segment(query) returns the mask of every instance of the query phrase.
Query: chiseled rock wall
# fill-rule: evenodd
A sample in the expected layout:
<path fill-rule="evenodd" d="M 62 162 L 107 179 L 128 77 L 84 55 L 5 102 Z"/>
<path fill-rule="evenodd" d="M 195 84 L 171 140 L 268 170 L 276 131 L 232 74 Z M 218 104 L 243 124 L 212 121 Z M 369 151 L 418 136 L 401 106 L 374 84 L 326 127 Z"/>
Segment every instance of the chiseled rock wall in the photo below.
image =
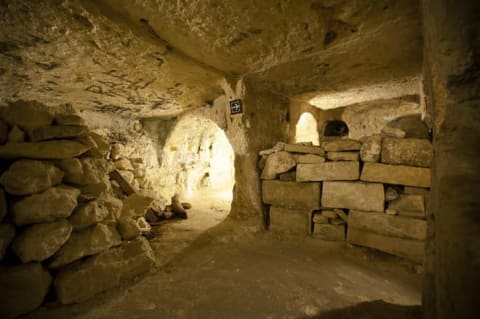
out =
<path fill-rule="evenodd" d="M 41 305 L 54 280 L 56 294 L 61 303 L 78 302 L 89 298 L 96 293 L 117 285 L 122 280 L 136 276 L 154 266 L 155 260 L 148 242 L 138 233 L 126 240 L 117 229 L 117 223 L 122 215 L 122 201 L 115 196 L 108 173 L 116 168 L 132 169 L 124 159 L 121 163 L 109 160 L 110 146 L 101 136 L 92 132 L 85 126 L 82 118 L 75 115 L 51 114 L 46 107 L 36 102 L 18 101 L 0 109 L 1 144 L 0 149 L 0 297 L 3 301 L 0 310 L 0 318 L 11 318 L 32 311 Z M 115 274 L 114 278 L 105 276 L 100 280 L 90 280 L 86 286 L 85 279 L 105 275 L 105 273 Z M 143 206 L 142 215 L 148 207 Z M 151 204 L 155 199 L 148 199 Z"/>

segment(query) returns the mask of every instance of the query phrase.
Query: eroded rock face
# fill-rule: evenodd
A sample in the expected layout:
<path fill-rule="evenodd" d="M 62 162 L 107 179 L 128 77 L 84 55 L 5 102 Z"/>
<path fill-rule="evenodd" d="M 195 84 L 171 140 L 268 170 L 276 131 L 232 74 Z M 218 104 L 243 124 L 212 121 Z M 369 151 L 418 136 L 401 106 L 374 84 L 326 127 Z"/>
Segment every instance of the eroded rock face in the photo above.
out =
<path fill-rule="evenodd" d="M 12 164 L 6 172 L 4 172 L 0 178 L 0 184 L 2 184 L 7 192 L 14 195 L 25 195 L 32 194 L 44 191 L 47 189 L 60 183 L 64 175 L 62 171 L 49 162 L 30 160 L 18 160 Z"/>
<path fill-rule="evenodd" d="M 2 300 L 2 307 L 0 307 L 0 317 L 12 319 L 22 314 L 28 313 L 41 305 L 49 289 L 52 279 L 49 273 L 38 263 L 28 263 L 30 264 L 8 267 L 3 267 L 0 271 L 0 296 Z"/>
<path fill-rule="evenodd" d="M 78 232 L 73 232 L 69 239 L 56 254 L 53 261 L 49 266 L 52 268 L 58 268 L 77 260 L 83 257 L 96 254 L 108 249 L 109 247 L 118 246 L 121 242 L 121 238 L 117 231 L 113 228 L 103 224 L 99 224 Z"/>
<path fill-rule="evenodd" d="M 12 248 L 15 253 L 21 260 L 24 263 L 35 261 L 40 262 L 54 255 L 69 238 L 72 231 L 72 226 L 67 220 L 60 220 L 55 222 L 34 225 L 29 227 L 22 232 L 16 238 L 12 246 Z"/>
<path fill-rule="evenodd" d="M 145 238 L 141 237 L 133 241 L 125 241 L 122 245 L 95 256 L 91 257 L 81 264 L 69 266 L 62 270 L 56 278 L 54 283 L 56 292 L 59 299 L 62 304 L 68 304 L 81 302 L 86 300 L 98 293 L 119 285 L 121 281 L 129 279 L 148 271 L 156 265 L 156 260 L 149 244 Z"/>
<path fill-rule="evenodd" d="M 18 226 L 37 223 L 43 223 L 55 221 L 57 219 L 66 218 L 70 216 L 73 210 L 77 205 L 77 199 L 80 193 L 78 189 L 70 187 L 63 186 L 59 187 L 53 187 L 41 193 L 32 195 L 13 203 L 11 212 L 15 223 Z"/>

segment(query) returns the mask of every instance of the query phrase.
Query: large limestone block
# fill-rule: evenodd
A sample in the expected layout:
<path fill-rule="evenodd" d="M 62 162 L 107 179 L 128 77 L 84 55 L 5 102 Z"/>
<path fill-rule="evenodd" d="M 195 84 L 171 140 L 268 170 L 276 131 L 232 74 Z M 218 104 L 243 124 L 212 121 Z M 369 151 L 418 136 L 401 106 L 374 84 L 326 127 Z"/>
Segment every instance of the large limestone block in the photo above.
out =
<path fill-rule="evenodd" d="M 360 175 L 360 165 L 358 161 L 340 161 L 338 162 L 328 162 L 317 164 L 298 164 L 297 169 L 296 178 L 297 182 L 316 181 L 343 180 L 358 180 Z"/>
<path fill-rule="evenodd" d="M 403 216 L 408 216 L 412 217 L 425 218 L 425 200 L 424 195 L 416 194 L 402 194 L 396 200 L 389 202 L 388 209 L 395 211 L 398 215 Z"/>
<path fill-rule="evenodd" d="M 382 184 L 374 183 L 350 182 L 342 182 L 332 181 L 323 183 L 322 200 L 322 206 L 324 207 L 345 208 L 358 210 L 384 212 L 384 190 Z"/>
<path fill-rule="evenodd" d="M 147 240 L 140 236 L 138 239 L 128 242 L 123 242 L 121 246 L 111 249 L 100 254 L 89 258 L 84 262 L 80 264 L 71 265 L 60 271 L 54 282 L 56 293 L 59 299 L 62 304 L 69 304 L 82 302 L 101 292 L 117 286 L 123 281 L 135 277 L 152 269 L 156 264 L 156 260 L 153 252 Z"/>
<path fill-rule="evenodd" d="M 424 167 L 430 167 L 433 157 L 433 147 L 430 141 L 425 139 L 413 139 L 383 138 L 381 161 L 388 164 L 399 164 Z"/>
<path fill-rule="evenodd" d="M 359 159 L 359 153 L 357 152 L 328 152 L 327 155 L 327 159 L 331 161 L 358 161 Z"/>
<path fill-rule="evenodd" d="M 0 180 L 0 184 L 2 184 L 7 192 L 14 195 L 27 195 L 44 191 L 49 188 L 60 183 L 64 175 L 62 171 L 49 162 L 38 161 L 34 160 L 18 160 L 11 165 L 8 170 L 1 175 Z"/>
<path fill-rule="evenodd" d="M 153 198 L 134 193 L 126 198 L 123 202 L 123 206 L 121 216 L 124 217 L 144 217 L 147 210 L 150 206 L 154 200 Z"/>
<path fill-rule="evenodd" d="M 60 126 L 46 126 L 38 127 L 31 129 L 28 133 L 31 141 L 35 142 L 54 139 L 71 138 L 77 137 L 87 132 L 87 128 L 84 126 L 58 125 Z"/>
<path fill-rule="evenodd" d="M 375 136 L 372 136 L 366 137 L 362 140 L 363 142 L 362 146 L 360 150 L 360 157 L 362 161 L 367 162 L 378 162 L 380 161 L 382 141 L 382 137 L 379 135 Z"/>
<path fill-rule="evenodd" d="M 393 237 L 360 230 L 355 228 L 349 227 L 347 233 L 347 243 L 373 248 L 393 255 L 394 255 L 408 259 L 419 264 L 423 263 L 424 257 L 424 242 L 416 240 Z"/>
<path fill-rule="evenodd" d="M 8 105 L 8 107 L 1 109 L 1 117 L 11 126 L 17 126 L 23 129 L 33 128 L 41 126 L 50 125 L 53 121 L 53 117 L 48 111 L 46 106 L 42 104 L 35 101 L 29 101 L 19 100 L 15 102 Z"/>
<path fill-rule="evenodd" d="M 4 267 L 0 268 L 0 298 L 1 302 L 0 313 L 0 318 L 11 319 L 18 317 L 20 315 L 33 311 L 41 305 L 49 289 L 52 279 L 51 275 L 38 263 L 30 263 L 22 265 L 9 267 Z"/>
<path fill-rule="evenodd" d="M 320 224 L 315 224 L 313 230 L 313 237 L 314 237 L 329 241 L 344 241 L 345 239 L 345 226 L 343 225 Z"/>
<path fill-rule="evenodd" d="M 320 208 L 320 183 L 303 183 L 280 181 L 275 180 L 269 181 L 267 180 L 262 182 L 262 198 L 264 203 L 279 207 L 298 209 L 308 209 L 312 210 Z"/>
<path fill-rule="evenodd" d="M 329 139 L 322 141 L 321 145 L 324 150 L 328 152 L 349 151 L 357 151 L 361 149 L 361 147 L 362 143 L 360 141 L 351 139 L 337 138 L 331 138 L 333 139 Z"/>
<path fill-rule="evenodd" d="M 12 246 L 13 250 L 23 263 L 26 263 L 36 261 L 40 262 L 54 255 L 66 242 L 70 237 L 72 230 L 72 226 L 67 220 L 60 220 L 56 222 L 33 225 L 24 230 L 15 240 Z"/>
<path fill-rule="evenodd" d="M 65 182 L 77 185 L 82 185 L 97 184 L 108 180 L 108 176 L 106 166 L 106 161 L 98 158 L 87 157 L 82 159 L 73 158 L 69 159 L 65 159 L 58 162 L 59 167 L 65 172 L 64 182 Z"/>
<path fill-rule="evenodd" d="M 401 185 L 421 187 L 430 187 L 431 176 L 431 172 L 429 168 L 425 168 L 397 165 L 391 165 L 376 163 L 370 163 L 366 162 L 363 167 L 360 179 L 363 181 L 372 182 L 376 182 Z"/>
<path fill-rule="evenodd" d="M 92 201 L 87 203 L 79 205 L 74 211 L 70 217 L 68 221 L 72 224 L 74 231 L 82 230 L 94 224 L 98 223 L 102 221 L 106 218 L 109 213 L 108 209 L 99 201 Z"/>
<path fill-rule="evenodd" d="M 297 144 L 285 144 L 284 150 L 287 152 L 294 153 L 300 153 L 311 154 L 324 155 L 325 153 L 323 149 L 321 147 L 317 146 L 313 146 Z"/>
<path fill-rule="evenodd" d="M 13 143 L 9 142 L 4 145 L 0 146 L 0 158 L 5 159 L 25 158 L 36 159 L 62 159 L 76 157 L 88 151 L 88 147 L 78 142 L 66 140 L 53 140 L 51 141 L 46 141 L 34 143 L 30 142 L 22 143 Z"/>
<path fill-rule="evenodd" d="M 388 214 L 365 212 L 350 210 L 349 215 L 349 226 L 360 230 L 373 232 L 382 235 L 411 239 L 421 240 L 425 240 L 426 236 L 426 222 L 421 220 L 387 215 Z"/>
<path fill-rule="evenodd" d="M 15 228 L 13 225 L 7 223 L 3 223 L 1 224 L 0 225 L 0 262 L 5 256 L 8 248 L 12 242 L 14 238 L 16 233 Z"/>
<path fill-rule="evenodd" d="M 305 236 L 310 235 L 311 215 L 310 210 L 304 210 L 283 208 L 279 207 L 271 206 L 269 211 L 270 215 L 270 219 L 269 230 L 274 232 L 279 233 L 290 235 L 294 235 Z"/>
<path fill-rule="evenodd" d="M 53 187 L 42 193 L 32 195 L 21 200 L 13 203 L 11 207 L 11 211 L 15 224 L 19 226 L 28 224 L 52 222 L 58 219 L 68 218 L 77 205 L 77 199 L 80 193 L 79 189 L 63 186 Z"/>
<path fill-rule="evenodd" d="M 120 236 L 115 228 L 102 224 L 99 224 L 78 232 L 73 232 L 69 239 L 55 255 L 53 262 L 50 264 L 50 268 L 58 268 L 84 257 L 96 254 L 106 250 L 111 247 L 118 246 L 121 242 Z"/>
<path fill-rule="evenodd" d="M 275 179 L 278 174 L 284 173 L 296 166 L 296 162 L 291 154 L 287 152 L 282 151 L 270 154 L 267 159 L 263 170 L 261 176 L 262 179 Z"/>
<path fill-rule="evenodd" d="M 325 158 L 323 156 L 312 154 L 307 154 L 303 155 L 297 154 L 293 154 L 294 158 L 298 165 L 299 164 L 312 164 L 321 163 L 325 162 Z"/>

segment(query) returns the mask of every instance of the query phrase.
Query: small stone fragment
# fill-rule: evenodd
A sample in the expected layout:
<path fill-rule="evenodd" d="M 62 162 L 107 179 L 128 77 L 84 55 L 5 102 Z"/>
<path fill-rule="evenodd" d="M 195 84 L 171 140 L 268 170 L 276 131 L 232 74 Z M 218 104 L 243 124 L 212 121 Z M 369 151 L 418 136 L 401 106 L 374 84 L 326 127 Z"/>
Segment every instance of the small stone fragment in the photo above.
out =
<path fill-rule="evenodd" d="M 348 223 L 348 216 L 343 209 L 334 209 L 334 211 L 337 215 L 339 217 L 346 223 Z"/>
<path fill-rule="evenodd" d="M 51 188 L 42 193 L 32 195 L 13 203 L 11 208 L 11 212 L 15 224 L 19 226 L 28 224 L 52 222 L 58 219 L 66 218 L 70 216 L 73 210 L 77 205 L 77 199 L 80 193 L 78 189 L 62 186 Z"/>
<path fill-rule="evenodd" d="M 334 219 L 337 218 L 337 213 L 336 215 L 335 211 L 331 210 L 323 210 L 322 213 L 322 215 L 330 219 Z"/>
<path fill-rule="evenodd" d="M 339 217 L 333 219 L 329 219 L 329 224 L 334 225 L 344 225 L 345 223 L 345 221 Z"/>
<path fill-rule="evenodd" d="M 62 171 L 55 167 L 53 163 L 33 160 L 19 160 L 10 165 L 8 170 L 1 175 L 0 180 L 0 184 L 2 184 L 7 192 L 14 195 L 27 195 L 40 192 L 60 183 L 64 175 Z"/>
<path fill-rule="evenodd" d="M 399 192 L 396 188 L 388 186 L 385 192 L 385 201 L 390 202 L 388 201 L 392 201 L 396 199 L 400 196 Z"/>
<path fill-rule="evenodd" d="M 294 159 L 291 154 L 287 152 L 282 151 L 278 152 L 269 155 L 266 161 L 265 167 L 261 175 L 261 179 L 275 179 L 278 174 L 284 173 L 295 167 L 296 163 Z"/>
<path fill-rule="evenodd" d="M 385 126 L 382 130 L 382 132 L 381 132 L 383 136 L 398 138 L 404 138 L 406 134 L 403 130 L 399 128 L 395 128 L 387 126 Z"/>
<path fill-rule="evenodd" d="M 329 220 L 328 217 L 327 217 L 320 213 L 314 213 L 312 219 L 313 223 L 318 224 L 328 224 Z"/>
<path fill-rule="evenodd" d="M 70 237 L 72 230 L 72 226 L 67 220 L 60 220 L 55 222 L 50 223 L 36 224 L 25 229 L 15 240 L 12 246 L 13 250 L 23 263 L 26 263 L 36 261 L 40 262 L 54 255 L 65 243 Z"/>
<path fill-rule="evenodd" d="M 279 179 L 282 181 L 295 181 L 296 179 L 296 171 L 290 171 L 292 172 L 283 173 L 279 175 Z"/>
<path fill-rule="evenodd" d="M 11 130 L 8 135 L 8 141 L 10 142 L 17 143 L 21 143 L 25 141 L 25 133 L 21 129 L 16 126 L 14 126 Z"/>
<path fill-rule="evenodd" d="M 127 240 L 135 239 L 136 238 L 141 235 L 141 231 L 138 227 L 136 222 L 133 218 L 129 217 L 125 217 L 127 218 L 120 218 L 118 222 L 118 226 L 117 227 L 122 239 Z"/>

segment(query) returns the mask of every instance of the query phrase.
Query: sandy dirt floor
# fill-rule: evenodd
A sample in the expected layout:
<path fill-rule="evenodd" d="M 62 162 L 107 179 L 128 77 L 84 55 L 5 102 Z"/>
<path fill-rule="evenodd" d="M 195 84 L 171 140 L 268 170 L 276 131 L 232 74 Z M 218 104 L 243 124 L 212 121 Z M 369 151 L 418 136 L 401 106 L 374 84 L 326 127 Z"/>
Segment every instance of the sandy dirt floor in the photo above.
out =
<path fill-rule="evenodd" d="M 392 257 L 340 243 L 333 243 L 311 238 L 289 238 L 261 231 L 251 231 L 259 227 L 227 218 L 230 201 L 210 199 L 204 194 L 191 200 L 193 207 L 189 214 L 189 219 L 166 223 L 154 229 L 155 235 L 151 242 L 161 265 L 156 271 L 118 289 L 102 294 L 83 304 L 39 312 L 36 318 L 63 318 L 72 317 L 84 319 L 120 318 L 137 319 L 178 318 L 377 318 L 396 319 L 419 318 L 421 295 L 421 277 L 412 271 L 408 264 Z"/>

